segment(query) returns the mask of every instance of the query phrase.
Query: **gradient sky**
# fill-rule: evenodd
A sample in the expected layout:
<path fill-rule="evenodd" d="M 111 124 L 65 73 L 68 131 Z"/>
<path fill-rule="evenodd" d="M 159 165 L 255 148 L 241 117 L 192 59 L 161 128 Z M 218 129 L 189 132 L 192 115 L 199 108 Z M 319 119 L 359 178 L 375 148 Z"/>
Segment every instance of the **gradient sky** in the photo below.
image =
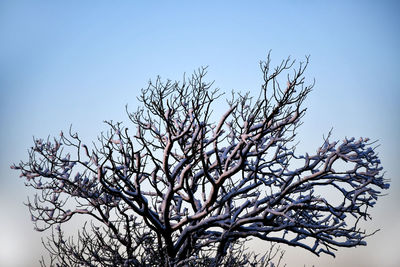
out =
<path fill-rule="evenodd" d="M 336 260 L 328 256 L 317 257 L 300 249 L 289 249 L 284 260 L 290 266 L 365 266 L 400 266 L 398 247 L 400 240 L 400 198 L 399 167 L 400 133 L 399 82 L 400 58 L 400 5 L 395 1 L 279 1 L 246 1 L 198 1 L 194 4 L 182 1 L 148 1 L 143 5 L 132 1 L 38 1 L 2 0 L 0 4 L 0 221 L 0 266 L 36 266 L 42 251 L 40 238 L 46 234 L 34 232 L 27 208 L 22 204 L 31 192 L 25 188 L 17 173 L 9 169 L 10 164 L 27 158 L 27 149 L 32 143 L 32 136 L 45 137 L 67 130 L 70 124 L 89 143 L 105 128 L 103 120 L 128 121 L 123 107 L 128 103 L 131 110 L 135 109 L 140 88 L 145 87 L 148 80 L 159 75 L 164 78 L 181 79 L 184 72 L 190 73 L 200 66 L 209 66 L 209 80 L 224 91 L 236 90 L 257 92 L 262 82 L 258 64 L 271 49 L 274 64 L 289 55 L 300 60 L 311 54 L 311 63 L 306 73 L 310 82 L 315 78 L 316 86 L 305 104 L 308 110 L 299 134 L 299 150 L 314 152 L 324 136 L 333 126 L 333 137 L 337 139 L 354 136 L 378 139 L 381 145 L 378 149 L 388 178 L 392 180 L 389 195 L 381 198 L 373 211 L 373 220 L 366 224 L 369 230 L 381 228 L 380 232 L 368 239 L 368 246 L 354 249 L 339 249 Z M 258 243 L 251 244 L 260 251 L 269 244 Z"/>

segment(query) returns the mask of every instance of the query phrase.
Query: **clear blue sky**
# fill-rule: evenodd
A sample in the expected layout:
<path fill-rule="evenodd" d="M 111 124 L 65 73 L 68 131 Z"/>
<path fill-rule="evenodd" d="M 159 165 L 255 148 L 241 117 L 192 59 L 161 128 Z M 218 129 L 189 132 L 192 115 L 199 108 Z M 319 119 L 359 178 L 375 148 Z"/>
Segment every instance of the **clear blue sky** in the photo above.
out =
<path fill-rule="evenodd" d="M 300 261 L 310 266 L 400 266 L 400 257 L 394 243 L 399 240 L 400 212 L 398 208 L 400 188 L 398 169 L 400 142 L 399 74 L 400 66 L 400 5 L 395 1 L 289 1 L 237 1 L 199 1 L 192 3 L 180 1 L 147 1 L 145 5 L 130 1 L 35 1 L 5 0 L 0 2 L 0 206 L 2 213 L 0 224 L 0 266 L 35 266 L 41 252 L 40 239 L 42 235 L 34 232 L 27 210 L 22 203 L 31 192 L 25 189 L 17 173 L 9 170 L 9 165 L 27 157 L 27 148 L 32 144 L 32 135 L 44 137 L 57 134 L 71 125 L 89 142 L 105 129 L 102 120 L 109 119 L 128 121 L 124 111 L 125 103 L 133 109 L 137 106 L 136 96 L 149 79 L 159 75 L 165 78 L 180 79 L 184 72 L 190 73 L 199 66 L 209 65 L 209 79 L 224 91 L 236 90 L 258 92 L 261 80 L 258 61 L 264 59 L 270 48 L 275 63 L 289 55 L 302 60 L 305 55 L 311 55 L 311 64 L 306 74 L 310 81 L 316 78 L 316 86 L 306 103 L 309 108 L 300 132 L 300 150 L 315 151 L 323 136 L 333 127 L 334 138 L 367 136 L 380 141 L 379 151 L 392 186 L 387 196 L 379 200 L 369 229 L 383 228 L 381 232 L 370 238 L 368 247 L 340 250 L 335 261 L 328 257 L 317 258 L 301 250 L 289 250 L 285 261 L 291 266 L 299 266 Z"/>

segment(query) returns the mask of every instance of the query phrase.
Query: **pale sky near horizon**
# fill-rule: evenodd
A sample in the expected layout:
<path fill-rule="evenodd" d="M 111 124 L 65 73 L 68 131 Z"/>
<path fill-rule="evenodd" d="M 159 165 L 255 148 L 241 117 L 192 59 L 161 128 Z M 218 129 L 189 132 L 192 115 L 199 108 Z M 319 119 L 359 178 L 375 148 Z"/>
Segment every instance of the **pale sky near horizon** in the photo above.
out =
<path fill-rule="evenodd" d="M 181 79 L 184 72 L 189 73 L 201 66 L 209 66 L 208 80 L 215 80 L 215 86 L 228 93 L 232 90 L 258 92 L 262 80 L 258 65 L 271 49 L 273 65 L 290 55 L 293 59 L 303 60 L 305 55 L 311 55 L 309 67 L 305 74 L 311 83 L 315 77 L 316 85 L 304 105 L 309 108 L 299 131 L 299 150 L 314 152 L 328 131 L 333 127 L 333 137 L 340 140 L 346 137 L 369 137 L 380 142 L 379 152 L 391 186 L 373 210 L 373 220 L 366 224 L 368 230 L 382 229 L 367 240 L 368 246 L 352 249 L 340 248 L 335 259 L 328 256 L 317 257 L 301 249 L 289 249 L 284 260 L 289 266 L 378 266 L 389 267 L 400 266 L 398 247 L 400 240 L 400 198 L 399 165 L 398 152 L 400 148 L 400 85 L 399 81 L 400 59 L 400 5 L 395 1 L 279 1 L 246 1 L 198 1 L 194 4 L 182 1 L 148 1 L 144 4 L 132 1 L 42 1 L 2 0 L 0 6 L 0 266 L 37 266 L 42 251 L 40 238 L 47 234 L 34 232 L 28 209 L 21 204 L 33 193 L 25 189 L 18 173 L 9 169 L 10 164 L 27 158 L 27 149 L 32 145 L 32 136 L 43 137 L 55 135 L 72 125 L 88 143 L 106 128 L 102 120 L 124 121 L 129 125 L 125 110 L 126 103 L 133 111 L 138 104 L 136 98 L 149 79 L 158 76 L 174 80 Z M 259 242 L 251 245 L 259 250 L 265 245 Z M 218 107 L 216 111 L 223 111 L 223 107 Z"/>

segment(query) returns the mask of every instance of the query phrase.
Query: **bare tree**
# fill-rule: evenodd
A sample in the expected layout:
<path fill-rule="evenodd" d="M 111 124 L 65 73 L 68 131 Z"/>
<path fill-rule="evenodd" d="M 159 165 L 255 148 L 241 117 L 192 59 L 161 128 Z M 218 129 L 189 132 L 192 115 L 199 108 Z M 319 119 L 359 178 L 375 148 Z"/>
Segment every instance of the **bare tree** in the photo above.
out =
<path fill-rule="evenodd" d="M 181 83 L 158 79 L 143 90 L 139 99 L 143 106 L 128 116 L 137 130 L 133 136 L 121 123 L 106 122 L 110 129 L 101 135 L 91 149 L 83 143 L 77 133 L 62 134 L 53 140 L 34 139 L 34 145 L 29 152 L 29 160 L 11 167 L 21 171 L 21 176 L 26 178 L 26 184 L 39 192 L 27 203 L 37 230 L 41 231 L 52 228 L 52 236 L 44 243 L 50 253 L 52 265 L 121 266 L 144 266 L 148 265 L 181 266 L 223 265 L 227 266 L 266 265 L 273 259 L 272 251 L 262 257 L 243 252 L 243 242 L 250 238 L 301 247 L 317 255 L 324 253 L 332 255 L 338 247 L 353 247 L 366 244 L 364 240 L 368 235 L 359 225 L 360 220 L 370 218 L 368 208 L 373 206 L 382 189 L 390 187 L 383 177 L 380 161 L 368 139 L 346 139 L 341 142 L 331 142 L 328 135 L 314 154 L 296 155 L 296 130 L 305 111 L 302 104 L 314 85 L 305 86 L 304 72 L 308 64 L 308 58 L 294 69 L 294 62 L 288 58 L 271 71 L 269 54 L 267 60 L 260 63 L 263 77 L 263 83 L 258 97 L 252 97 L 248 94 L 232 93 L 226 112 L 214 124 L 212 120 L 213 104 L 222 94 L 204 79 L 207 70 L 203 67 Z M 59 226 L 78 214 L 87 216 L 88 222 L 75 238 L 66 238 Z"/>

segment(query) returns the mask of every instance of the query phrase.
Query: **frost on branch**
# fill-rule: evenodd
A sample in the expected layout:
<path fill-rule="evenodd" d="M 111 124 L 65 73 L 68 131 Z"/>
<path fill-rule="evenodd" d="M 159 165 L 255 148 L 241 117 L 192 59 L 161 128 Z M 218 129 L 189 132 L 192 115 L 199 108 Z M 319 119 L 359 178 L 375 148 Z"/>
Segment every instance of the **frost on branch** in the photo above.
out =
<path fill-rule="evenodd" d="M 21 171 L 27 185 L 37 190 L 38 194 L 28 203 L 34 223 L 39 231 L 52 228 L 53 233 L 46 245 L 54 262 L 76 265 L 128 266 L 133 265 L 197 266 L 206 265 L 241 265 L 268 264 L 272 258 L 242 253 L 243 242 L 252 237 L 267 241 L 301 247 L 317 255 L 324 253 L 333 255 L 337 247 L 352 247 L 366 244 L 364 239 L 369 235 L 359 227 L 359 221 L 369 219 L 369 208 L 373 207 L 382 190 L 390 186 L 383 177 L 380 161 L 368 139 L 346 139 L 340 142 L 324 139 L 315 153 L 301 155 L 295 154 L 295 133 L 305 112 L 302 104 L 314 85 L 305 86 L 303 75 L 309 60 L 294 68 L 294 61 L 287 59 L 271 71 L 269 55 L 267 61 L 260 64 L 264 81 L 258 97 L 252 97 L 248 94 L 233 94 L 224 113 L 215 122 L 211 120 L 215 101 L 221 94 L 203 79 L 207 69 L 201 69 L 181 83 L 157 79 L 143 90 L 139 99 L 143 106 L 135 112 L 128 114 L 135 130 L 131 132 L 120 123 L 106 122 L 111 129 L 100 136 L 98 141 L 91 146 L 83 143 L 77 133 L 62 134 L 53 140 L 35 139 L 27 161 L 11 167 Z M 90 229 L 86 225 L 79 233 L 76 244 L 72 238 L 66 240 L 59 226 L 77 215 L 85 215 L 90 222 Z"/>

